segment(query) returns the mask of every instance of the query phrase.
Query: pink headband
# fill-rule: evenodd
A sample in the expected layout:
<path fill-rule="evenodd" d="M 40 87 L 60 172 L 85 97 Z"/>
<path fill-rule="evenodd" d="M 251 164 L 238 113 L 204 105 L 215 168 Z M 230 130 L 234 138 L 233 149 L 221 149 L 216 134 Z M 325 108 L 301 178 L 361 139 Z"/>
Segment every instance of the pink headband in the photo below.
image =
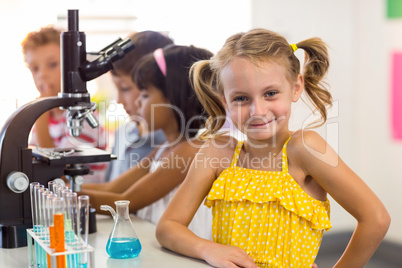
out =
<path fill-rule="evenodd" d="M 162 73 L 166 78 L 166 63 L 163 52 L 162 48 L 158 48 L 160 49 L 156 49 L 153 54 L 156 62 Z"/>

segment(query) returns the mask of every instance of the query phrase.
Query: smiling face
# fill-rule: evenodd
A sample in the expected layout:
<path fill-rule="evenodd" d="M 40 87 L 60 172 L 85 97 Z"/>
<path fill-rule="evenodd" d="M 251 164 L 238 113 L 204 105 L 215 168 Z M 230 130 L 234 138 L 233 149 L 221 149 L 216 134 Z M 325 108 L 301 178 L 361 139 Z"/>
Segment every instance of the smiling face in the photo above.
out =
<path fill-rule="evenodd" d="M 270 61 L 257 66 L 245 58 L 236 57 L 222 70 L 221 75 L 222 84 L 224 89 L 223 103 L 228 111 L 231 119 L 239 130 L 246 134 L 249 140 L 260 141 L 268 140 L 281 133 L 288 135 L 288 124 L 291 111 L 291 106 L 292 102 L 296 102 L 299 98 L 303 88 L 303 80 L 300 74 L 294 83 L 290 83 L 286 75 L 286 69 L 280 64 L 274 61 Z"/>
<path fill-rule="evenodd" d="M 35 85 L 40 94 L 40 97 L 44 97 L 57 96 L 61 89 L 60 57 L 60 45 L 53 43 L 49 43 L 26 51 L 25 58 L 28 67 L 31 72 Z"/>
<path fill-rule="evenodd" d="M 140 92 L 136 85 L 132 80 L 131 75 L 122 74 L 118 73 L 117 75 L 112 74 L 112 80 L 117 89 L 117 102 L 123 105 L 126 112 L 130 117 L 134 117 L 138 115 L 138 111 L 137 100 L 140 94 Z"/>

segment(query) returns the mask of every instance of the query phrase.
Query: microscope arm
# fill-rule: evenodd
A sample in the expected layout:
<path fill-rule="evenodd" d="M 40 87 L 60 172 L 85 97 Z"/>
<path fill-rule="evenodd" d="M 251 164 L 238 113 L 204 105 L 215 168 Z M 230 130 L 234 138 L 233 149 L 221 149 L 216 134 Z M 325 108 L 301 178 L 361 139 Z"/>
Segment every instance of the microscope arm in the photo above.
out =
<path fill-rule="evenodd" d="M 28 137 L 34 123 L 41 115 L 47 111 L 57 107 L 64 107 L 73 106 L 78 103 L 77 99 L 73 98 L 48 97 L 39 99 L 26 104 L 14 112 L 8 119 L 4 125 L 0 133 L 0 152 L 1 150 L 0 160 L 2 163 L 4 152 L 10 153 L 10 150 L 21 148 L 26 148 L 28 145 Z"/>
<path fill-rule="evenodd" d="M 30 149 L 28 149 L 28 138 L 32 127 L 36 120 L 45 112 L 56 107 L 66 107 L 76 105 L 79 100 L 72 98 L 66 98 L 51 97 L 47 98 L 39 99 L 24 105 L 14 112 L 5 123 L 0 133 L 0 191 L 2 195 L 12 191 L 6 191 L 2 188 L 6 186 L 7 176 L 12 172 L 22 172 L 26 174 L 29 179 L 33 180 L 32 176 L 33 172 L 32 163 L 32 154 Z"/>
<path fill-rule="evenodd" d="M 26 234 L 25 229 L 31 225 L 31 215 L 29 197 L 30 199 L 29 191 L 23 191 L 17 194 L 10 187 L 8 183 L 13 174 L 21 173 L 25 174 L 30 183 L 35 180 L 44 182 L 49 179 L 38 175 L 39 178 L 33 178 L 34 170 L 34 166 L 32 158 L 32 151 L 28 148 L 28 137 L 32 127 L 38 117 L 47 111 L 56 107 L 65 107 L 77 105 L 80 100 L 73 98 L 65 98 L 51 97 L 36 100 L 21 107 L 11 115 L 4 125 L 0 133 L 0 202 L 1 206 L 0 215 L 0 232 L 3 238 L 0 246 L 4 248 L 11 248 L 26 245 Z M 62 174 L 63 170 L 57 166 L 47 166 L 46 169 L 50 175 Z M 46 164 L 38 163 L 38 167 Z M 35 168 L 39 170 L 44 168 Z"/>

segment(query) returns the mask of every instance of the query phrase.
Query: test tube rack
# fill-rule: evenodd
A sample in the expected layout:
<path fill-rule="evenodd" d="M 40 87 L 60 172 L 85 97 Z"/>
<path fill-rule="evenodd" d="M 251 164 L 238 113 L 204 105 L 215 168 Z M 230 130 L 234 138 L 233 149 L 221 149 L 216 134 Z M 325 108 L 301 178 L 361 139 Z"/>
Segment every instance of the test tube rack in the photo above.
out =
<path fill-rule="evenodd" d="M 94 248 L 87 244 L 84 249 L 82 247 L 78 249 L 69 245 L 65 245 L 65 252 L 55 252 L 55 250 L 49 247 L 49 245 L 44 241 L 43 237 L 36 234 L 33 229 L 27 229 L 28 253 L 29 268 L 95 268 Z M 76 257 L 82 254 L 87 254 L 86 260 L 88 260 L 86 264 L 79 263 L 74 261 L 69 262 L 69 259 L 73 259 L 75 255 Z M 46 253 L 50 258 L 51 265 L 43 266 L 39 263 L 44 263 L 38 260 L 38 258 L 47 259 Z M 65 256 L 66 261 L 61 267 L 57 266 L 57 256 Z"/>

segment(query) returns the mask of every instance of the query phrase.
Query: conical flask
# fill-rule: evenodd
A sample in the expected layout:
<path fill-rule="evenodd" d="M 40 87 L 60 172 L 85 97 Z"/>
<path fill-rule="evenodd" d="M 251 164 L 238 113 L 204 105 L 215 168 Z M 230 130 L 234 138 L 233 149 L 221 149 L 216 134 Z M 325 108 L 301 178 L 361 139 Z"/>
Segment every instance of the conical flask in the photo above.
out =
<path fill-rule="evenodd" d="M 133 225 L 129 216 L 129 205 L 130 201 L 125 200 L 115 201 L 116 209 L 116 213 L 113 208 L 107 205 L 102 205 L 101 210 L 109 211 L 112 215 L 114 220 L 114 225 L 109 237 L 106 247 L 106 250 L 110 257 L 119 259 L 132 258 L 138 256 L 142 248 L 139 240 L 135 232 Z"/>

